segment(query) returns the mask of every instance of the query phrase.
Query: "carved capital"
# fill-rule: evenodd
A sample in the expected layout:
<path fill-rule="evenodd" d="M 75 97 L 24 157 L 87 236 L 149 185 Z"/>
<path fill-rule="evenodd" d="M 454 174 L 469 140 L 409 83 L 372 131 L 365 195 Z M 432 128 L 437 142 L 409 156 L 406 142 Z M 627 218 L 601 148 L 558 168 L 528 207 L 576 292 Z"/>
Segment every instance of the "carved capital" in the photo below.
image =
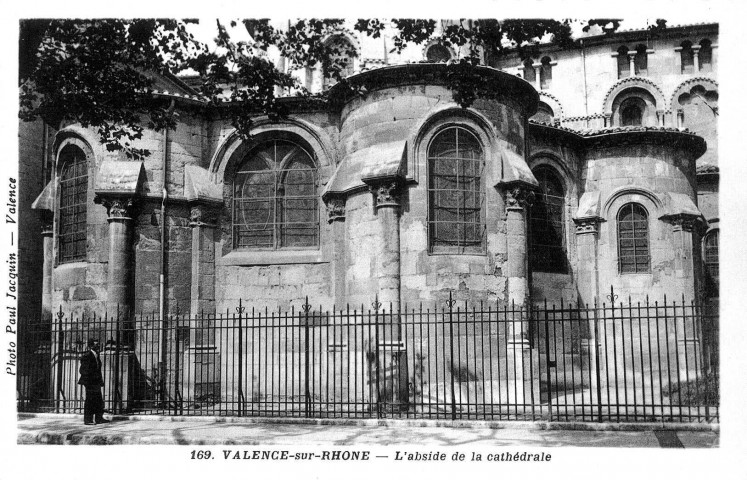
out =
<path fill-rule="evenodd" d="M 535 197 L 534 191 L 525 185 L 512 185 L 506 189 L 506 210 L 524 210 L 531 206 Z"/>
<path fill-rule="evenodd" d="M 588 217 L 586 218 L 574 218 L 573 220 L 576 225 L 576 235 L 591 234 L 597 234 L 598 232 L 599 224 L 604 220 L 599 217 Z"/>
<path fill-rule="evenodd" d="M 39 218 L 41 226 L 41 232 L 42 236 L 53 236 L 53 221 L 54 217 L 52 212 L 48 210 L 39 210 Z"/>
<path fill-rule="evenodd" d="M 218 209 L 212 206 L 200 204 L 192 204 L 190 207 L 190 227 L 206 227 L 213 228 L 217 226 Z"/>
<path fill-rule="evenodd" d="M 106 207 L 109 221 L 127 220 L 131 220 L 132 210 L 134 203 L 134 199 L 131 197 L 105 197 L 97 194 L 94 199 L 95 203 L 100 204 Z"/>
<path fill-rule="evenodd" d="M 345 221 L 345 208 L 346 202 L 345 198 L 341 197 L 332 197 L 325 200 L 325 204 L 327 209 L 328 217 L 328 222 L 331 223 L 335 221 Z"/>
<path fill-rule="evenodd" d="M 401 198 L 400 183 L 395 180 L 388 181 L 369 186 L 369 190 L 374 194 L 374 202 L 375 208 L 390 207 L 399 207 Z"/>
<path fill-rule="evenodd" d="M 674 215 L 669 215 L 660 218 L 671 225 L 672 225 L 674 232 L 682 231 L 691 232 L 695 229 L 699 228 L 702 224 L 701 218 L 697 216 L 689 214 L 678 214 Z"/>

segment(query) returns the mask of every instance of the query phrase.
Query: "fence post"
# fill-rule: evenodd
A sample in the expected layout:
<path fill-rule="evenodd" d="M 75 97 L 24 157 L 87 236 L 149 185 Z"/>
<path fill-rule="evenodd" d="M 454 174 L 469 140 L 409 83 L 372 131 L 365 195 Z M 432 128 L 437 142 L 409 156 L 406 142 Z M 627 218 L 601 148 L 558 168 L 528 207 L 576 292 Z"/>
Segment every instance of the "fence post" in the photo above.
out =
<path fill-rule="evenodd" d="M 304 313 L 304 342 L 305 350 L 304 363 L 305 407 L 305 417 L 311 417 L 311 405 L 310 382 L 309 377 L 310 361 L 309 354 L 310 356 L 309 347 L 309 313 L 311 306 L 308 300 L 308 296 L 307 295 L 305 302 L 302 306 Z"/>
<path fill-rule="evenodd" d="M 374 310 L 375 328 L 375 354 L 374 358 L 376 370 L 376 404 L 377 418 L 381 418 L 382 416 L 381 394 L 380 387 L 380 360 L 379 349 L 380 345 L 379 330 L 379 310 L 382 305 L 378 299 L 378 295 L 376 295 L 375 300 L 372 305 Z"/>
<path fill-rule="evenodd" d="M 449 315 L 450 359 L 451 394 L 451 398 L 452 420 L 456 420 L 456 407 L 455 392 L 454 369 L 454 363 L 453 358 L 454 354 L 453 343 L 454 339 L 453 332 L 453 307 L 456 302 L 452 297 L 452 292 L 450 292 L 449 299 L 447 302 L 449 309 Z"/>
<path fill-rule="evenodd" d="M 56 391 L 56 395 L 55 409 L 56 413 L 59 413 L 60 407 L 64 371 L 63 366 L 63 344 L 64 340 L 63 321 L 64 314 L 62 310 L 61 304 L 57 315 L 59 332 L 58 330 L 57 353 Z"/>
<path fill-rule="evenodd" d="M 548 420 L 552 421 L 552 402 L 551 379 L 551 374 L 550 370 L 551 366 L 550 359 L 550 346 L 549 323 L 547 301 L 545 298 L 544 303 L 545 336 L 545 359 L 546 381 L 546 385 L 548 405 Z"/>
<path fill-rule="evenodd" d="M 598 421 L 602 422 L 602 400 L 601 378 L 599 352 L 599 345 L 598 310 L 597 300 L 595 297 L 594 302 L 594 345 L 595 367 L 597 402 Z"/>
<path fill-rule="evenodd" d="M 112 414 L 116 414 L 119 413 L 119 402 L 121 397 L 120 386 L 120 360 L 119 353 L 121 336 L 120 327 L 120 307 L 118 303 L 117 308 L 117 316 L 115 326 L 115 354 L 114 359 L 115 363 L 114 368 L 114 391 L 112 409 Z"/>
<path fill-rule="evenodd" d="M 240 418 L 243 414 L 244 405 L 245 401 L 243 389 L 243 334 L 242 315 L 245 309 L 242 304 L 242 300 L 239 298 L 239 306 L 235 308 L 238 315 L 238 337 L 239 335 L 238 344 L 238 398 L 238 415 Z"/>

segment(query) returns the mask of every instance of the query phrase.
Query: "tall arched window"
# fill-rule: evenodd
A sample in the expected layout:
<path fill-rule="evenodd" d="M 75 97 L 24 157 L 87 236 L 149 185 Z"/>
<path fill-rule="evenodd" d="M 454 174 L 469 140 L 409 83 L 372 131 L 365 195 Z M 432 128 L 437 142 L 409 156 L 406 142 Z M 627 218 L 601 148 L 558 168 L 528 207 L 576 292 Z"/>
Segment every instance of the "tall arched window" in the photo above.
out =
<path fill-rule="evenodd" d="M 352 43 L 348 39 L 341 35 L 336 35 L 329 40 L 326 45 L 330 50 L 330 54 L 329 58 L 331 62 L 331 68 L 338 70 L 341 78 L 345 78 L 354 74 L 354 59 L 356 55 L 356 50 Z M 333 85 L 338 81 L 331 75 L 326 75 L 324 79 L 323 85 L 325 89 Z"/>
<path fill-rule="evenodd" d="M 630 63 L 628 57 L 628 47 L 623 45 L 618 48 L 617 53 L 617 58 L 618 80 L 630 76 Z"/>
<path fill-rule="evenodd" d="M 680 57 L 681 55 L 681 74 L 690 74 L 694 73 L 694 56 L 692 48 L 692 43 L 689 41 L 685 41 L 681 43 Z"/>
<path fill-rule="evenodd" d="M 540 76 L 540 83 L 541 89 L 546 89 L 550 88 L 552 80 L 552 68 L 551 61 L 550 57 L 544 56 L 541 61 Z"/>
<path fill-rule="evenodd" d="M 539 191 L 531 208 L 530 227 L 530 264 L 533 271 L 556 273 L 567 273 L 567 266 L 565 250 L 564 219 L 565 194 L 563 184 L 551 167 L 541 166 L 532 171 L 539 183 Z"/>
<path fill-rule="evenodd" d="M 58 263 L 64 263 L 86 260 L 86 250 L 87 228 L 86 224 L 87 208 L 87 191 L 88 183 L 86 154 L 81 149 L 75 146 L 69 145 L 64 148 L 60 155 L 60 180 L 58 228 Z"/>
<path fill-rule="evenodd" d="M 636 48 L 636 53 L 634 61 L 635 75 L 646 76 L 647 74 L 647 49 L 645 45 L 638 45 Z"/>
<path fill-rule="evenodd" d="M 706 279 L 706 296 L 713 298 L 719 296 L 719 230 L 713 230 L 706 235 L 703 241 L 704 247 L 704 259 Z"/>
<path fill-rule="evenodd" d="M 534 84 L 536 81 L 536 73 L 533 65 L 533 61 L 530 57 L 523 62 L 523 78 L 528 82 Z"/>
<path fill-rule="evenodd" d="M 705 39 L 700 42 L 699 59 L 700 72 L 712 72 L 712 51 L 711 40 Z"/>
<path fill-rule="evenodd" d="M 236 171 L 233 186 L 233 248 L 244 249 L 276 249 L 287 248 L 298 249 L 319 247 L 319 219 L 317 193 L 317 170 L 311 155 L 304 147 L 287 140 L 273 140 L 261 144 L 250 152 Z"/>
<path fill-rule="evenodd" d="M 619 270 L 621 274 L 634 273 L 648 273 L 650 269 L 650 259 L 648 214 L 644 207 L 636 203 L 628 203 L 623 206 L 618 213 L 617 220 L 618 252 Z"/>
<path fill-rule="evenodd" d="M 440 131 L 431 141 L 428 148 L 429 188 L 429 228 L 430 250 L 437 253 L 482 253 L 484 249 L 484 193 L 482 177 L 485 164 L 483 150 L 477 137 L 467 129 L 452 125 Z"/>

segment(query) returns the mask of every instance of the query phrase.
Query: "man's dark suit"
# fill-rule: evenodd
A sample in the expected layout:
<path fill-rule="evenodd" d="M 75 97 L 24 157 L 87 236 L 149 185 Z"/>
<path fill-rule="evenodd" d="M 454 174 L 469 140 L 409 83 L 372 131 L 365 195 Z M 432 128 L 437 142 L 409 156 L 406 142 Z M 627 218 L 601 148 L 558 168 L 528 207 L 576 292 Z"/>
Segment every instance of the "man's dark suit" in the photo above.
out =
<path fill-rule="evenodd" d="M 80 359 L 80 367 L 79 371 L 80 375 L 79 384 L 85 387 L 86 393 L 84 408 L 84 423 L 90 423 L 94 422 L 98 423 L 103 421 L 104 403 L 101 388 L 104 384 L 101 369 L 101 361 L 93 351 L 89 350 L 82 355 Z"/>

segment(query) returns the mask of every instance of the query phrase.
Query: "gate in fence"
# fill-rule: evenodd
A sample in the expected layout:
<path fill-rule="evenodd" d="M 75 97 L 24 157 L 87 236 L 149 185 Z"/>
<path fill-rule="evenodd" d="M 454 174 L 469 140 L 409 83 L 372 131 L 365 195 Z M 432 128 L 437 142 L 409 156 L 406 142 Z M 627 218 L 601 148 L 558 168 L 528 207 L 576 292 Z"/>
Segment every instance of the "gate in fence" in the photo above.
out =
<path fill-rule="evenodd" d="M 563 304 L 530 307 L 461 304 L 451 300 L 444 305 L 393 312 L 376 302 L 369 308 L 322 311 L 307 303 L 298 310 L 260 311 L 240 305 L 232 312 L 214 316 L 191 317 L 176 315 L 161 319 L 154 315 L 77 318 L 60 311 L 52 323 L 25 326 L 23 347 L 19 356 L 18 404 L 21 411 L 82 412 L 84 395 L 78 383 L 78 360 L 90 336 L 101 340 L 106 404 L 109 412 L 146 414 L 379 418 L 384 417 L 505 420 L 597 421 L 718 421 L 718 314 L 706 306 L 676 302 L 615 303 L 613 291 L 610 304 L 583 306 Z"/>

